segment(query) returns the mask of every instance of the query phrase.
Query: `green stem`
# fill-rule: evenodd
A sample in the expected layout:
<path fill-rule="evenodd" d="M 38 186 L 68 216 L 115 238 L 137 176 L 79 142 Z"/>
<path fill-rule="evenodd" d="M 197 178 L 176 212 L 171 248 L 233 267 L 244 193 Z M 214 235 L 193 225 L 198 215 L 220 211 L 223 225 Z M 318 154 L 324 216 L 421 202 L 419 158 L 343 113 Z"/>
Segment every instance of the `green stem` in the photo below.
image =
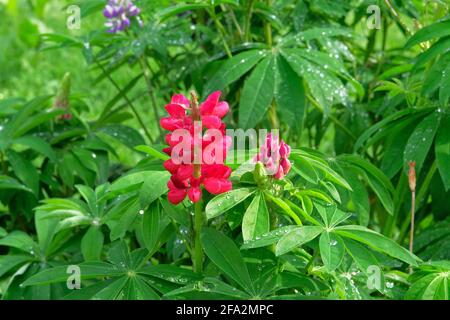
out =
<path fill-rule="evenodd" d="M 265 34 L 266 42 L 269 47 L 272 47 L 272 33 L 271 24 L 269 21 L 265 21 L 264 24 L 264 30 Z M 267 0 L 266 2 L 268 7 L 270 8 L 272 5 L 272 0 Z"/>
<path fill-rule="evenodd" d="M 213 8 L 209 10 L 208 11 L 209 16 L 210 15 L 214 22 L 216 26 L 219 31 L 219 34 L 223 44 L 225 52 L 230 59 L 232 57 L 232 53 L 225 38 L 226 31 L 219 19 L 217 17 L 215 13 L 214 8 Z"/>
<path fill-rule="evenodd" d="M 149 132 L 143 120 L 139 114 L 139 113 L 125 93 L 124 92 L 123 96 L 125 100 L 134 114 L 137 120 L 144 131 L 145 134 L 151 143 L 155 142 L 154 141 Z M 98 61 L 94 61 L 99 67 L 107 78 L 111 82 L 118 92 L 122 91 L 120 87 L 117 83 L 112 77 Z"/>
<path fill-rule="evenodd" d="M 202 202 L 199 201 L 194 204 L 194 225 L 193 229 L 194 233 L 194 253 L 192 259 L 194 272 L 198 273 L 202 273 L 203 269 L 203 250 L 201 242 L 201 231 L 203 224 L 204 219 L 203 214 Z"/>
<path fill-rule="evenodd" d="M 307 274 L 311 274 L 311 272 L 313 265 L 314 260 L 315 260 L 319 253 L 319 250 L 315 250 L 308 263 L 305 268 L 305 272 L 306 270 Z"/>
<path fill-rule="evenodd" d="M 2 152 L 0 152 L 0 161 L 2 166 L 2 170 L 4 175 L 7 175 L 7 166 L 6 162 L 4 158 L 4 153 Z"/>
<path fill-rule="evenodd" d="M 235 26 L 237 31 L 239 35 L 239 38 L 242 40 L 244 36 L 244 34 L 241 27 L 240 28 L 239 22 L 238 22 L 235 14 L 232 8 L 231 7 L 229 8 L 225 6 L 227 12 L 229 12 L 232 21 Z"/>
<path fill-rule="evenodd" d="M 156 99 L 153 90 L 153 86 L 151 80 L 151 74 L 150 67 L 149 67 L 147 59 L 143 56 L 142 55 L 139 59 L 140 63 L 147 86 L 149 96 L 150 96 L 152 107 L 155 119 L 155 121 L 159 121 L 160 116 L 158 112 Z M 161 128 L 158 124 L 157 128 L 158 127 L 160 134 L 162 137 L 163 133 Z"/>
<path fill-rule="evenodd" d="M 255 1 L 256 0 L 250 0 L 248 4 L 247 13 L 244 26 L 244 38 L 246 42 L 249 42 L 250 40 L 250 31 L 251 19 L 253 12 L 253 8 Z"/>

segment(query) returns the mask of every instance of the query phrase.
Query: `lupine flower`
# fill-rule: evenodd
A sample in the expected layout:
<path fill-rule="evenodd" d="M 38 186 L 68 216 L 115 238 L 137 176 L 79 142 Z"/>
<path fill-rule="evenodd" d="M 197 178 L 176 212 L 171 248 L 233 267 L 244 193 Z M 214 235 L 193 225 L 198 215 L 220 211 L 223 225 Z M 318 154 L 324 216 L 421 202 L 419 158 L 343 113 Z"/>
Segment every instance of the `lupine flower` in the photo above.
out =
<path fill-rule="evenodd" d="M 266 137 L 266 143 L 260 147 L 260 152 L 256 155 L 255 160 L 263 164 L 266 170 L 267 175 L 272 176 L 276 179 L 279 180 L 283 179 L 285 175 L 287 175 L 291 168 L 291 164 L 288 158 L 289 158 L 291 150 L 290 146 L 276 136 L 274 137 L 270 132 Z"/>
<path fill-rule="evenodd" d="M 192 103 L 183 95 L 174 95 L 169 103 L 164 107 L 170 116 L 160 120 L 161 127 L 173 133 L 166 134 L 166 141 L 169 146 L 163 151 L 172 157 L 164 163 L 164 168 L 171 173 L 171 178 L 168 183 L 169 192 L 168 199 L 172 204 L 177 204 L 183 201 L 187 196 L 193 202 L 198 202 L 202 195 L 202 185 L 210 194 L 219 194 L 231 190 L 232 183 L 228 180 L 231 174 L 231 169 L 223 164 L 226 156 L 226 152 L 231 143 L 231 139 L 225 136 L 226 125 L 221 121 L 230 108 L 225 101 L 219 101 L 221 91 L 213 92 L 199 107 L 196 101 Z M 188 144 L 188 148 L 181 150 L 190 154 L 173 154 L 174 149 L 183 141 Z M 178 129 L 184 129 L 185 134 L 178 139 L 173 138 Z M 200 152 L 202 156 L 201 164 L 194 163 L 196 152 Z M 196 129 L 200 129 L 200 137 L 194 137 Z M 200 120 L 201 126 L 195 127 Z M 208 129 L 205 133 L 202 129 Z"/>
<path fill-rule="evenodd" d="M 131 0 L 109 0 L 103 12 L 104 15 L 108 20 L 105 25 L 110 33 L 114 33 L 125 30 L 130 26 L 132 17 L 135 17 L 139 24 L 142 25 L 142 21 L 138 15 L 140 14 L 140 9 L 136 6 L 135 6 Z"/>
<path fill-rule="evenodd" d="M 416 187 L 416 173 L 415 166 L 416 168 L 416 163 L 415 161 L 411 161 L 409 162 L 408 181 L 411 192 L 415 191 Z"/>
<path fill-rule="evenodd" d="M 59 89 L 54 102 L 53 107 L 57 109 L 61 109 L 65 110 L 65 113 L 59 116 L 59 119 L 64 120 L 69 120 L 72 118 L 72 114 L 70 112 L 70 104 L 69 99 L 71 84 L 71 77 L 70 73 L 66 73 L 63 78 Z"/>

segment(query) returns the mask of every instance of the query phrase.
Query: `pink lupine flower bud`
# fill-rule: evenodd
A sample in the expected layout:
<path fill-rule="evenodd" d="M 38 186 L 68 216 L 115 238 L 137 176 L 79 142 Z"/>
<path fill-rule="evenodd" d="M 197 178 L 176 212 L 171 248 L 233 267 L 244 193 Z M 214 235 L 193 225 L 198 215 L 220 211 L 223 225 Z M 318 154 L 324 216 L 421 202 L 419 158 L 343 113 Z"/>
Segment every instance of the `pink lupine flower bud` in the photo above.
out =
<path fill-rule="evenodd" d="M 266 174 L 273 177 L 274 179 L 281 180 L 287 175 L 291 168 L 291 164 L 288 158 L 290 156 L 291 150 L 290 146 L 281 140 L 281 142 L 277 136 L 272 136 L 272 134 L 268 134 L 266 138 L 266 143 L 260 147 L 260 152 L 256 155 L 255 160 L 259 162 L 263 163 L 266 170 Z"/>

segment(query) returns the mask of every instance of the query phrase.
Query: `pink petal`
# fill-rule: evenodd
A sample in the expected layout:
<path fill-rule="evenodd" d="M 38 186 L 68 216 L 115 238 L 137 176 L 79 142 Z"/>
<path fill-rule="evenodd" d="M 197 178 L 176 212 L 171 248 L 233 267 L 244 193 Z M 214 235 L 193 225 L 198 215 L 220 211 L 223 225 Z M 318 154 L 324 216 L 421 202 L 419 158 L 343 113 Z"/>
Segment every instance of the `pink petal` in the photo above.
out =
<path fill-rule="evenodd" d="M 172 97 L 171 102 L 172 104 L 176 104 L 181 106 L 186 109 L 189 109 L 190 107 L 190 103 L 188 98 L 181 94 L 177 94 L 173 96 Z"/>
<path fill-rule="evenodd" d="M 282 167 L 285 174 L 289 174 L 287 173 L 289 172 L 291 168 L 291 164 L 289 160 L 287 159 L 282 159 L 280 163 L 281 168 Z"/>
<path fill-rule="evenodd" d="M 182 120 L 174 118 L 168 117 L 166 118 L 161 118 L 160 123 L 161 127 L 164 129 L 169 131 L 173 131 L 181 127 L 183 123 L 182 124 Z"/>
<path fill-rule="evenodd" d="M 221 95 L 221 91 L 215 91 L 207 97 L 207 98 L 200 106 L 200 111 L 202 115 L 208 115 L 212 114 L 216 106 L 219 101 L 220 95 Z"/>
<path fill-rule="evenodd" d="M 212 113 L 220 118 L 222 118 L 227 114 L 229 110 L 229 106 L 227 102 L 223 101 L 217 104 Z"/>
<path fill-rule="evenodd" d="M 280 180 L 284 178 L 285 174 L 282 167 L 280 166 L 279 165 L 277 173 L 274 176 L 275 179 Z"/>
<path fill-rule="evenodd" d="M 202 123 L 203 126 L 209 129 L 218 129 L 221 127 L 222 123 L 220 118 L 216 116 L 212 115 L 206 115 L 201 117 Z"/>
<path fill-rule="evenodd" d="M 165 106 L 165 108 L 169 114 L 171 116 L 177 118 L 182 118 L 186 115 L 186 111 L 181 105 L 177 104 L 169 104 Z"/>

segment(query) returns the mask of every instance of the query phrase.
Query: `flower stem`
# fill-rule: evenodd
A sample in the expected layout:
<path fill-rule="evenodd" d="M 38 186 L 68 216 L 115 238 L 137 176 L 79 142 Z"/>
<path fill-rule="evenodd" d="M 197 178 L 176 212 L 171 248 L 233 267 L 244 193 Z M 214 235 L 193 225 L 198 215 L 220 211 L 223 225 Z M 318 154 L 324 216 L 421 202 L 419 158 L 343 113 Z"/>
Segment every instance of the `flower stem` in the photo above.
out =
<path fill-rule="evenodd" d="M 202 273 L 203 267 L 203 250 L 201 242 L 201 231 L 203 224 L 204 219 L 203 214 L 202 201 L 199 201 L 194 204 L 194 224 L 193 228 L 194 234 L 194 250 L 192 259 L 194 272 L 198 273 Z"/>

